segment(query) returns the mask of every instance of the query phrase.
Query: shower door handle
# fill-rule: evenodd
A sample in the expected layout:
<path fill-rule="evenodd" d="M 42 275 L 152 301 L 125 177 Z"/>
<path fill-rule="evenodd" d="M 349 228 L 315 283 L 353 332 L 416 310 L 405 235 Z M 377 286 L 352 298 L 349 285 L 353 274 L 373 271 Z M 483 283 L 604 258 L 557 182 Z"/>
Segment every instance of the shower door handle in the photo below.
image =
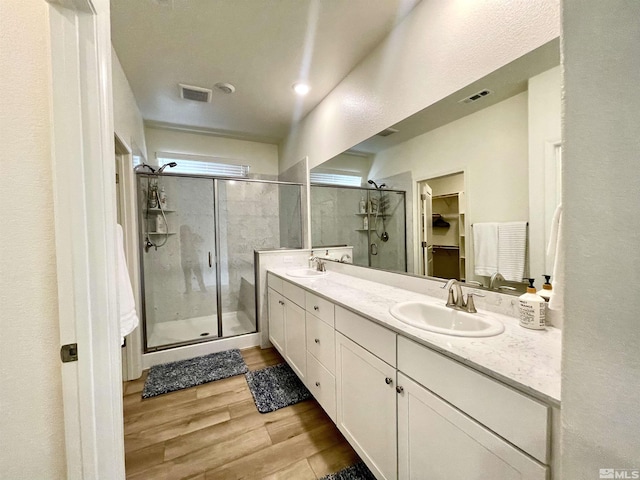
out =
<path fill-rule="evenodd" d="M 213 265 L 212 258 L 212 254 L 209 250 L 208 254 L 208 258 L 209 268 L 212 268 L 212 263 Z"/>
<path fill-rule="evenodd" d="M 375 243 L 371 243 L 370 248 L 371 255 L 375 256 L 376 255 L 378 254 L 377 244 Z"/>

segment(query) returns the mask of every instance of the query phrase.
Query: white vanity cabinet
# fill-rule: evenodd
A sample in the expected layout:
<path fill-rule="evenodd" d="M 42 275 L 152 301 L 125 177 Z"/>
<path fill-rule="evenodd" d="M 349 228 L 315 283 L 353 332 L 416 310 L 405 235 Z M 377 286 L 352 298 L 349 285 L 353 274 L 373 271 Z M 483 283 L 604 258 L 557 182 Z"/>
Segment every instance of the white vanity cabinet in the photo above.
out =
<path fill-rule="evenodd" d="M 398 398 L 398 474 L 400 479 L 413 479 L 447 480 L 451 479 L 480 480 L 492 479 L 509 480 L 547 480 L 547 468 L 523 453 L 494 433 L 401 373 L 398 373 L 398 384 L 402 390 Z"/>
<path fill-rule="evenodd" d="M 396 337 L 394 333 L 340 307 L 336 307 L 336 371 L 337 393 L 337 426 L 378 479 L 392 480 L 397 478 L 397 462 L 396 381 L 395 355 Z M 352 338 L 347 338 L 343 333 L 347 334 Z"/>
<path fill-rule="evenodd" d="M 284 310 L 285 304 L 283 296 L 272 288 L 268 288 L 268 301 L 269 323 L 269 340 L 282 355 L 284 351 Z"/>

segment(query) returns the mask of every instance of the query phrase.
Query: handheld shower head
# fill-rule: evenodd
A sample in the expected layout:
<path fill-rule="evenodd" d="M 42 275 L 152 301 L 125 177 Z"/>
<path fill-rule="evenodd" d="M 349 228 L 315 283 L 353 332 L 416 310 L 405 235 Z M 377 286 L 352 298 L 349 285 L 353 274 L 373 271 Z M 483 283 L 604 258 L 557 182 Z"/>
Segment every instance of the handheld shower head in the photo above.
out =
<path fill-rule="evenodd" d="M 152 167 L 149 165 L 145 163 L 142 163 L 133 168 L 135 172 L 136 172 L 143 168 L 145 168 L 149 169 L 151 173 L 156 173 L 156 170 Z"/>
<path fill-rule="evenodd" d="M 162 173 L 165 168 L 170 167 L 172 168 L 177 166 L 177 163 L 175 162 L 170 162 L 163 165 L 159 168 L 157 172 L 158 174 Z"/>
<path fill-rule="evenodd" d="M 378 189 L 378 185 L 374 181 L 370 179 L 369 181 L 368 179 L 368 184 L 373 185 L 374 185 L 375 188 Z"/>

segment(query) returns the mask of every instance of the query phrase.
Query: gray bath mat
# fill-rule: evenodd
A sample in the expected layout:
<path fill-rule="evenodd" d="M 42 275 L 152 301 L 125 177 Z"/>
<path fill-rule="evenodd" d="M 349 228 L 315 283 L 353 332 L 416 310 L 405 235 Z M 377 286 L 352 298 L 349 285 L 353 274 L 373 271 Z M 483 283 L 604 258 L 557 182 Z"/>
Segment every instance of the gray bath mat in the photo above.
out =
<path fill-rule="evenodd" d="M 245 373 L 248 369 L 239 350 L 235 349 L 184 360 L 151 367 L 143 389 L 142 398 L 148 398 L 174 391 Z"/>
<path fill-rule="evenodd" d="M 339 471 L 339 472 L 331 474 L 321 478 L 320 480 L 375 480 L 375 477 L 363 462 L 360 462 L 356 464 Z"/>
<path fill-rule="evenodd" d="M 246 373 L 246 378 L 258 410 L 261 413 L 266 413 L 277 410 L 284 407 L 292 405 L 311 398 L 311 394 L 297 376 L 286 363 L 282 363 L 259 370 Z"/>

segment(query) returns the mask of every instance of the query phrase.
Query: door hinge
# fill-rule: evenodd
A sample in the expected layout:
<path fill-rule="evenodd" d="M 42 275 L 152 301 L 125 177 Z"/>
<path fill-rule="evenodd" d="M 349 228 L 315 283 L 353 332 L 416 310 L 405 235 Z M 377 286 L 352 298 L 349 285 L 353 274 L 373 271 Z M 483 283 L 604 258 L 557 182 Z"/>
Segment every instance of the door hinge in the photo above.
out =
<path fill-rule="evenodd" d="M 425 200 L 427 199 L 427 195 L 425 194 L 421 194 L 420 197 L 421 200 Z"/>
<path fill-rule="evenodd" d="M 422 248 L 427 248 L 428 244 L 427 246 L 427 242 L 424 241 L 422 242 L 421 243 Z"/>
<path fill-rule="evenodd" d="M 60 354 L 62 362 L 65 363 L 71 362 L 78 361 L 78 357 L 77 342 L 72 344 L 67 344 L 62 346 L 60 350 Z"/>
<path fill-rule="evenodd" d="M 116 184 L 119 184 L 119 175 L 117 172 L 115 175 L 116 180 Z"/>

